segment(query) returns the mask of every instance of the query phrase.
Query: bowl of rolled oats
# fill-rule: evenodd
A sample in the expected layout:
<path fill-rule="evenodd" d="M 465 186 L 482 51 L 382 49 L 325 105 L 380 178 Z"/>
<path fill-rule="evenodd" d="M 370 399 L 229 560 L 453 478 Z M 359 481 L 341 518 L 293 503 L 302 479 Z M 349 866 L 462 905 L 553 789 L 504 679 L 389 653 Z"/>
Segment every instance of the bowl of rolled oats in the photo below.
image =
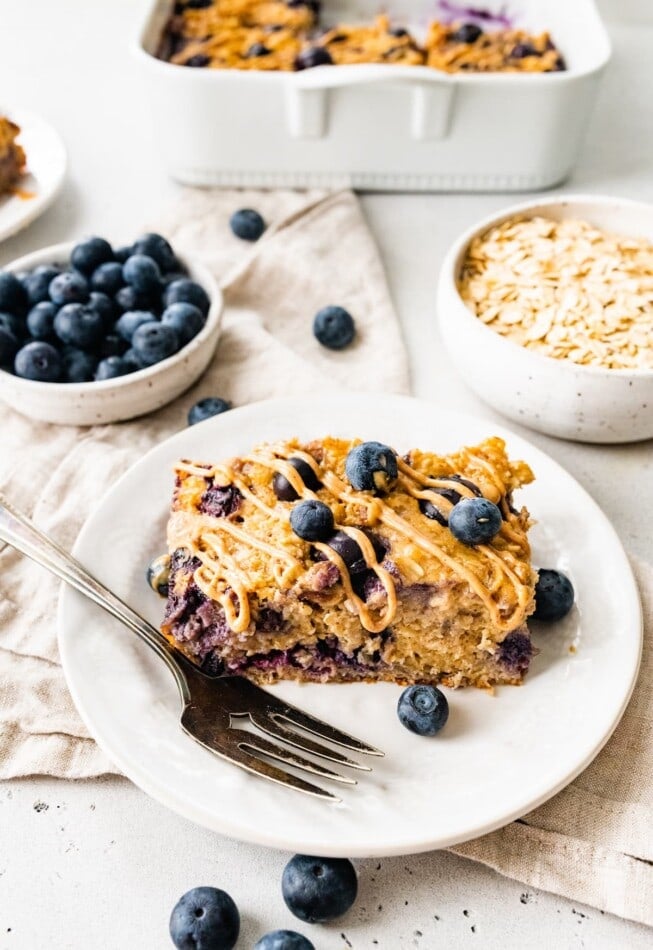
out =
<path fill-rule="evenodd" d="M 653 205 L 617 198 L 590 196 L 563 196 L 516 205 L 476 225 L 455 241 L 442 266 L 438 291 L 439 321 L 446 348 L 462 376 L 479 396 L 510 419 L 551 435 L 585 442 L 614 443 L 653 438 Z"/>

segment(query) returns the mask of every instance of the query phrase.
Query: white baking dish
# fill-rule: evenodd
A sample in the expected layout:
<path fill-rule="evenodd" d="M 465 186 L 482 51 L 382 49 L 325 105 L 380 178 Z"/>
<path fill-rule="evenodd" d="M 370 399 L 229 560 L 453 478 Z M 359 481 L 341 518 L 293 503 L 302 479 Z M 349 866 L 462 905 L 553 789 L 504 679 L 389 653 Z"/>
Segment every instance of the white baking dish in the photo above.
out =
<path fill-rule="evenodd" d="M 351 187 L 380 190 L 531 190 L 549 187 L 563 180 L 574 166 L 601 75 L 610 57 L 610 44 L 593 0 L 516 0 L 511 6 L 515 25 L 534 30 L 548 30 L 567 61 L 567 71 L 547 74 L 448 74 L 426 67 L 369 64 L 320 67 L 296 73 L 193 69 L 159 61 L 155 55 L 173 0 L 154 0 L 135 47 L 160 143 L 160 153 L 172 177 L 189 184 L 271 187 Z M 349 3 L 324 1 L 325 22 L 370 20 L 379 10 L 378 0 Z M 435 7 L 429 0 L 404 0 L 389 12 L 420 36 Z M 483 0 L 483 5 L 496 13 L 506 6 L 503 0 Z"/>

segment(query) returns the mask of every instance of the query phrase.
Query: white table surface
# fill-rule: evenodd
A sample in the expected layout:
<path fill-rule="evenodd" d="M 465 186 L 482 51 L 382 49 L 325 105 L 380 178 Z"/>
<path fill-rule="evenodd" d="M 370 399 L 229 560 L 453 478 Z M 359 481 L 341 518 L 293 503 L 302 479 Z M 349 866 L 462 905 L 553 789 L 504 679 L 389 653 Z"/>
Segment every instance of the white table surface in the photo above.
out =
<path fill-rule="evenodd" d="M 279 880 L 287 856 L 219 838 L 166 811 L 126 781 L 114 778 L 73 783 L 37 778 L 0 785 L 0 950 L 102 950 L 109 947 L 151 950 L 168 947 L 167 922 L 172 905 L 187 888 L 205 883 L 229 889 L 244 914 L 240 947 L 247 948 L 266 930 L 294 924 L 280 897 Z M 0 245 L 0 265 L 38 247 L 91 232 L 131 236 L 174 197 L 175 188 L 160 167 L 124 39 L 137 20 L 142 0 L 19 0 L 0 0 L 0 92 L 3 105 L 34 109 L 58 127 L 70 151 L 70 172 L 63 195 L 48 213 L 25 232 Z M 318 948 L 483 947 L 629 949 L 651 947 L 650 930 L 515 883 L 468 861 L 441 852 L 409 858 L 359 862 L 361 894 L 354 910 L 340 923 L 310 933 Z M 409 349 L 415 394 L 442 404 L 494 417 L 461 383 L 443 355 L 434 327 L 434 292 L 439 261 L 452 238 L 475 219 L 518 199 L 504 195 L 367 195 L 361 201 L 380 246 Z M 610 24 L 616 48 L 577 172 L 563 190 L 599 192 L 653 200 L 653 122 L 650 62 L 653 25 Z M 604 448 L 566 443 L 523 432 L 568 468 L 601 504 L 629 549 L 653 560 L 650 525 L 653 514 L 652 443 Z M 633 20 L 644 17 L 644 7 L 631 0 L 624 8 Z M 617 0 L 603 0 L 604 11 L 618 8 Z"/>

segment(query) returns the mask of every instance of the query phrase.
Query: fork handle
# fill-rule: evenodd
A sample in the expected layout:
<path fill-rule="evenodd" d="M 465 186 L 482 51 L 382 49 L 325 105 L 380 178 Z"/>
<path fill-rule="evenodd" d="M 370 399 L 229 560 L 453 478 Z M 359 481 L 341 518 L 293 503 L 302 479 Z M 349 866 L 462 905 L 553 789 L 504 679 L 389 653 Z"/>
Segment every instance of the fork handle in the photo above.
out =
<path fill-rule="evenodd" d="M 0 493 L 0 541 L 4 541 L 51 572 L 86 596 L 124 624 L 142 639 L 166 664 L 174 678 L 184 704 L 190 700 L 190 694 L 186 678 L 172 648 L 161 633 L 88 572 L 76 559 L 40 530 L 22 513 L 15 509 Z"/>

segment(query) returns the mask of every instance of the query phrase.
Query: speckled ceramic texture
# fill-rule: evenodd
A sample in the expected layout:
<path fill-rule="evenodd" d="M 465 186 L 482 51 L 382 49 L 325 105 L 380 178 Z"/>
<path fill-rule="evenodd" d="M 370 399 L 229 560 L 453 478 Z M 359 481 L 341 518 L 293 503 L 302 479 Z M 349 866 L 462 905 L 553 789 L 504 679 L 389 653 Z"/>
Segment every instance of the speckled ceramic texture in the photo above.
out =
<path fill-rule="evenodd" d="M 212 302 L 205 324 L 199 334 L 177 353 L 155 365 L 119 378 L 99 382 L 77 383 L 45 383 L 25 380 L 0 369 L 0 398 L 20 413 L 41 421 L 59 424 L 84 426 L 122 421 L 155 411 L 174 399 L 191 386 L 205 371 L 214 353 L 219 337 L 223 305 L 222 295 L 210 271 L 197 261 L 178 256 L 191 278 L 203 286 Z M 16 260 L 5 269 L 20 272 L 47 263 L 66 264 L 76 242 L 68 242 L 43 249 Z"/>
<path fill-rule="evenodd" d="M 542 215 L 556 219 L 582 218 L 600 228 L 625 235 L 642 236 L 653 241 L 653 205 L 619 198 L 590 196 L 564 196 L 513 205 L 500 213 L 484 219 L 466 232 L 453 244 L 443 263 L 439 280 L 437 303 L 440 327 L 446 348 L 461 375 L 478 396 L 510 419 L 547 434 L 580 442 L 616 444 L 653 438 L 653 370 L 612 370 L 580 365 L 531 351 L 501 336 L 478 319 L 463 302 L 457 290 L 456 279 L 470 241 L 478 234 L 514 215 Z"/>

